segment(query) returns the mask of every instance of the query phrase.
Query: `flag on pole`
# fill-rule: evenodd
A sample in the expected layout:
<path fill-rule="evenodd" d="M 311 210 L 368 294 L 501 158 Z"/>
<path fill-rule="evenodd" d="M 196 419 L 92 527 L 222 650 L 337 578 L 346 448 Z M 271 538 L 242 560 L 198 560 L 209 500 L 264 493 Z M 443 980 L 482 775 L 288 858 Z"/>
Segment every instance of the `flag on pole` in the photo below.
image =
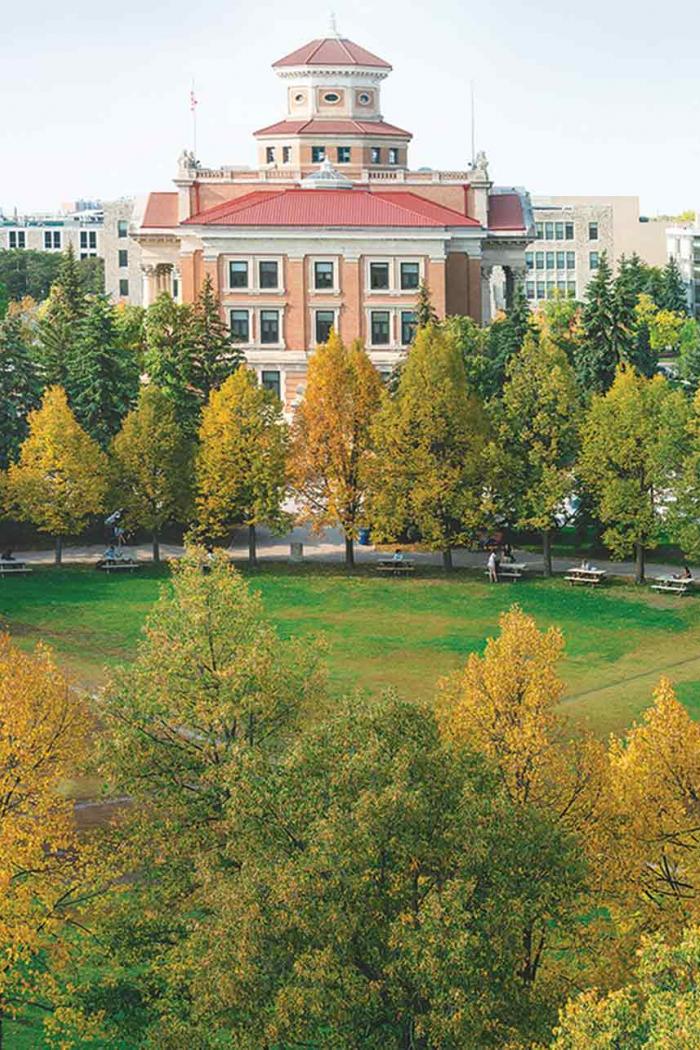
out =
<path fill-rule="evenodd" d="M 195 95 L 193 87 L 190 92 L 190 109 L 193 114 L 198 104 L 198 100 Z"/>

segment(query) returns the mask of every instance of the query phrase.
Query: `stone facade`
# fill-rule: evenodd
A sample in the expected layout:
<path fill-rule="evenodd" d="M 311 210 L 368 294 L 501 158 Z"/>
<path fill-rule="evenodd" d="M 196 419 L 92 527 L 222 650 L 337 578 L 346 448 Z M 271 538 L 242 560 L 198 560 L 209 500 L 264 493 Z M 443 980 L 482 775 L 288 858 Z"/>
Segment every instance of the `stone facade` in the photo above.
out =
<path fill-rule="evenodd" d="M 143 276 L 140 244 L 131 235 L 135 218 L 136 202 L 128 197 L 104 204 L 103 251 L 105 266 L 105 290 L 114 302 L 126 302 L 136 305 L 141 305 L 143 300 Z"/>

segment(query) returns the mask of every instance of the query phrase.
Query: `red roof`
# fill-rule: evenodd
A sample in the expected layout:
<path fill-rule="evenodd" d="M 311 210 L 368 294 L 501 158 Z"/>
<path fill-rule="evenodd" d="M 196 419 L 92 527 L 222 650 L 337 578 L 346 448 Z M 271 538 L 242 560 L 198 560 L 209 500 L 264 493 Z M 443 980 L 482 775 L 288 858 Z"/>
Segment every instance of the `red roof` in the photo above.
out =
<path fill-rule="evenodd" d="M 411 133 L 397 127 L 381 121 L 361 121 L 349 119 L 328 120 L 319 119 L 293 121 L 282 121 L 254 132 L 255 136 L 276 135 L 354 135 L 361 134 L 412 138 Z"/>
<path fill-rule="evenodd" d="M 491 194 L 489 198 L 489 212 L 488 223 L 489 229 L 497 231 L 523 230 L 525 226 L 522 204 L 519 194 L 515 193 Z"/>
<path fill-rule="evenodd" d="M 148 198 L 141 227 L 169 227 L 178 225 L 178 192 L 151 192 Z"/>
<path fill-rule="evenodd" d="M 312 66 L 353 66 L 372 67 L 392 70 L 390 64 L 347 39 L 332 37 L 314 40 L 277 61 L 273 63 L 273 68 L 281 67 Z"/>
<path fill-rule="evenodd" d="M 408 192 L 371 192 L 367 190 L 294 189 L 283 191 L 256 191 L 235 200 L 218 205 L 186 220 L 186 224 L 198 225 L 283 227 L 287 226 L 352 227 L 418 227 L 422 228 L 479 227 L 480 223 L 474 219 Z"/>

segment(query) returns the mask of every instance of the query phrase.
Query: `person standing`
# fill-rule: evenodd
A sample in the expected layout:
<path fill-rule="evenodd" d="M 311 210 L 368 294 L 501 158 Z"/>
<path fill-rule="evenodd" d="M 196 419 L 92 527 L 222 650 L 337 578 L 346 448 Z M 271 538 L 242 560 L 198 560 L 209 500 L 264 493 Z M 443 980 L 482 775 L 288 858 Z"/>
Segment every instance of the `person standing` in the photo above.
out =
<path fill-rule="evenodd" d="M 490 553 L 487 564 L 490 583 L 498 583 L 498 567 L 499 561 L 495 550 Z"/>

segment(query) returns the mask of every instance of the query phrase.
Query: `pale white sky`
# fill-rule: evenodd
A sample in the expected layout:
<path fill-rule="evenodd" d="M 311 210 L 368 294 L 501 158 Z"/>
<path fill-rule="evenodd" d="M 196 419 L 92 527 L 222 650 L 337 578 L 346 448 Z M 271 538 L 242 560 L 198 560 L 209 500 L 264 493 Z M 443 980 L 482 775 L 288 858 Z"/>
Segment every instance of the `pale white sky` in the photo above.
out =
<path fill-rule="evenodd" d="M 463 167 L 469 158 L 469 81 L 475 79 L 477 96 L 477 146 L 487 151 L 496 183 L 525 185 L 533 193 L 638 194 L 647 215 L 700 206 L 700 65 L 697 60 L 700 6 L 695 0 L 680 0 L 665 6 L 651 0 L 591 0 L 568 4 L 553 0 L 470 2 L 457 0 L 331 0 L 341 33 L 391 62 L 395 69 L 383 86 L 384 118 L 413 132 L 410 166 Z M 170 187 L 180 149 L 191 146 L 190 81 L 194 76 L 198 98 L 199 156 L 205 165 L 255 163 L 252 131 L 284 116 L 284 87 L 269 68 L 273 61 L 311 39 L 328 34 L 328 11 L 311 0 L 123 0 L 108 4 L 95 0 L 37 0 L 21 3 L 14 1 L 2 13 L 0 35 L 0 205 L 5 211 L 49 209 L 81 196 L 107 199 Z"/>

